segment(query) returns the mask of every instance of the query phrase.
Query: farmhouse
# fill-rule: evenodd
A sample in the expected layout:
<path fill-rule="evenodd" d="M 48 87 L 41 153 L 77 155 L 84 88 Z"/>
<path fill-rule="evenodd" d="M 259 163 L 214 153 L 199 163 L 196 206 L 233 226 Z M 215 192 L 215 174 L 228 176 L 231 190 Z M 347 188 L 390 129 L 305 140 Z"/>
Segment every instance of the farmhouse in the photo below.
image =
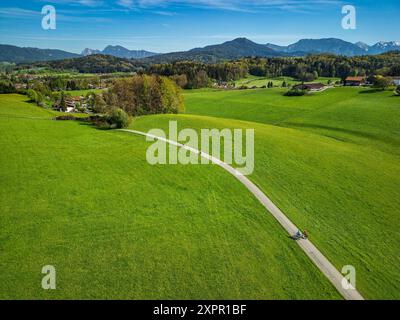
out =
<path fill-rule="evenodd" d="M 74 112 L 75 110 L 76 104 L 74 100 L 67 99 L 65 102 L 66 112 L 71 113 L 69 112 Z"/>
<path fill-rule="evenodd" d="M 350 77 L 350 76 L 345 79 L 345 86 L 360 86 L 366 83 L 366 77 L 359 76 L 357 77 Z"/>
<path fill-rule="evenodd" d="M 78 105 L 82 107 L 87 105 L 83 102 L 84 97 L 70 97 L 65 99 L 64 106 L 61 105 L 61 101 L 56 104 L 55 104 L 53 108 L 58 111 L 64 111 L 68 113 L 74 112 L 78 111 L 77 110 Z"/>
<path fill-rule="evenodd" d="M 27 89 L 27 84 L 25 83 L 16 83 L 14 87 L 17 89 Z"/>
<path fill-rule="evenodd" d="M 327 86 L 321 83 L 309 83 L 307 84 L 302 84 L 296 85 L 292 88 L 296 89 L 305 90 L 313 92 L 320 91 L 324 90 L 326 87 Z"/>
<path fill-rule="evenodd" d="M 234 89 L 234 87 L 227 82 L 217 82 L 219 83 L 215 83 L 214 82 L 213 87 L 219 89 L 223 89 L 227 90 Z"/>
<path fill-rule="evenodd" d="M 400 86 L 400 76 L 395 76 L 397 77 L 392 77 L 393 81 L 395 85 Z"/>

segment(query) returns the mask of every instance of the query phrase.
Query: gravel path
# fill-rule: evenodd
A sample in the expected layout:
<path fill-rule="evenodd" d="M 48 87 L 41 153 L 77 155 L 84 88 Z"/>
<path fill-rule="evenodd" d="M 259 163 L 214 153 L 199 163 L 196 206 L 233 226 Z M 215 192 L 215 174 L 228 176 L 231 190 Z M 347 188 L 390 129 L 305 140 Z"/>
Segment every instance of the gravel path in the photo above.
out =
<path fill-rule="evenodd" d="M 213 163 L 223 168 L 236 178 L 248 189 L 275 218 L 288 233 L 291 236 L 295 234 L 299 229 L 293 222 L 289 220 L 285 214 L 252 182 L 245 176 L 229 165 L 218 159 L 198 150 L 176 142 L 135 130 L 122 129 L 122 131 L 144 136 L 160 140 L 165 142 L 183 148 L 210 160 Z M 342 285 L 343 276 L 323 254 L 313 245 L 311 241 L 302 239 L 297 241 L 298 244 L 311 260 L 328 279 L 346 300 L 365 300 L 356 289 L 344 289 Z"/>

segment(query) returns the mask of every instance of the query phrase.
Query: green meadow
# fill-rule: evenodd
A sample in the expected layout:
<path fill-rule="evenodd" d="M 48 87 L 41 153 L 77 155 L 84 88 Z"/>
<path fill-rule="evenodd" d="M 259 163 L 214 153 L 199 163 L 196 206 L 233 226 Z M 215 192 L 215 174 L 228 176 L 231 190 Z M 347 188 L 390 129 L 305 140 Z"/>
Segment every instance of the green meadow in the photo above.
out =
<path fill-rule="evenodd" d="M 0 298 L 34 298 L 209 299 L 341 299 L 337 292 L 278 224 L 236 179 L 214 165 L 182 166 L 150 166 L 146 161 L 146 150 L 149 145 L 143 137 L 116 131 L 104 131 L 76 122 L 51 121 L 55 113 L 27 103 L 20 95 L 0 95 L 1 170 L 0 261 Z M 389 91 L 377 92 L 361 88 L 335 88 L 301 97 L 283 97 L 284 88 L 229 91 L 207 89 L 184 91 L 186 114 L 146 116 L 135 119 L 130 128 L 145 131 L 155 128 L 168 129 L 168 121 L 177 120 L 179 128 L 239 128 L 255 130 L 255 171 L 249 178 L 259 186 L 297 226 L 309 231 L 311 240 L 340 271 L 345 264 L 355 266 L 357 274 L 357 288 L 366 299 L 400 299 L 399 229 L 400 225 L 400 98 Z M 40 289 L 41 267 L 47 264 L 55 265 L 57 272 L 57 290 L 50 292 Z"/>
<path fill-rule="evenodd" d="M 53 121 L 54 113 L 27 103 L 23 95 L 0 95 L 0 204 L 0 299 L 269 299 L 340 299 L 341 297 L 277 223 L 234 177 L 215 166 L 150 166 L 146 160 L 146 150 L 149 144 L 141 137 L 122 132 L 100 130 L 76 121 Z M 41 288 L 42 268 L 46 265 L 54 265 L 57 273 L 57 289 L 48 291 Z"/>
<path fill-rule="evenodd" d="M 400 290 L 399 248 L 400 168 L 399 146 L 400 142 L 400 98 L 391 92 L 378 92 L 357 88 L 335 88 L 323 92 L 295 98 L 282 96 L 282 89 L 236 91 L 196 90 L 185 93 L 187 115 L 144 117 L 136 120 L 131 127 L 144 131 L 154 127 L 167 128 L 168 121 L 177 120 L 181 128 L 255 128 L 255 171 L 250 177 L 298 226 L 310 232 L 312 240 L 340 271 L 344 265 L 353 265 L 357 272 L 357 287 L 367 299 L 398 299 Z"/>
<path fill-rule="evenodd" d="M 279 77 L 265 77 L 255 76 L 249 75 L 248 77 L 235 81 L 235 87 L 239 87 L 244 86 L 249 88 L 256 87 L 260 88 L 264 86 L 267 86 L 268 82 L 272 82 L 275 87 L 282 87 L 283 83 L 285 82 L 287 86 L 292 86 L 301 82 L 296 80 L 291 77 L 287 77 L 283 76 Z M 330 80 L 333 84 L 334 83 L 341 80 L 338 78 L 319 77 L 319 78 L 312 82 L 318 82 L 328 84 Z"/>

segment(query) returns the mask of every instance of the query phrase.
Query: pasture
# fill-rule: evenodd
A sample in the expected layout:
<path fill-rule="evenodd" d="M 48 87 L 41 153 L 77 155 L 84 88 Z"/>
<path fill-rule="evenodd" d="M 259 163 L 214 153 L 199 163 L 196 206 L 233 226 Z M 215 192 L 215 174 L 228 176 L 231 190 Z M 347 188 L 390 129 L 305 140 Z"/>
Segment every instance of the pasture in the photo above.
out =
<path fill-rule="evenodd" d="M 340 299 L 338 293 L 312 264 L 294 242 L 289 239 L 278 224 L 235 178 L 214 166 L 150 166 L 145 159 L 148 144 L 143 138 L 123 132 L 99 130 L 75 121 L 52 121 L 54 113 L 27 103 L 23 95 L 0 95 L 0 176 L 0 227 L 0 299 L 264 299 Z M 42 267 L 49 264 L 55 266 L 57 273 L 57 289 L 48 291 L 41 289 Z"/>
<path fill-rule="evenodd" d="M 255 76 L 249 75 L 248 77 L 235 81 L 235 87 L 245 86 L 249 88 L 256 87 L 260 88 L 267 85 L 268 82 L 272 82 L 275 87 L 282 87 L 283 83 L 285 82 L 287 86 L 291 86 L 302 83 L 290 77 L 283 76 L 279 77 L 265 77 Z M 319 77 L 319 78 L 311 82 L 318 82 L 326 84 L 330 82 L 333 84 L 341 79 L 337 78 Z"/>
<path fill-rule="evenodd" d="M 56 113 L 27 103 L 22 95 L 0 95 L 1 179 L 0 298 L 29 298 L 214 299 L 340 299 L 336 291 L 276 222 L 239 182 L 214 165 L 186 166 L 182 165 L 152 166 L 146 162 L 146 150 L 149 144 L 141 137 L 117 131 L 102 131 L 81 123 L 51 121 Z M 255 129 L 255 171 L 250 177 L 296 225 L 309 231 L 313 242 L 340 271 L 345 264 L 355 266 L 357 274 L 357 289 L 368 299 L 398 299 L 400 290 L 399 255 L 400 164 L 399 157 L 400 99 L 391 92 L 377 92 L 361 88 L 337 88 L 300 97 L 283 97 L 283 88 L 235 91 L 205 89 L 185 91 L 186 114 L 146 116 L 136 118 L 130 128 L 143 131 L 158 128 L 167 130 L 169 121 L 176 120 L 180 129 L 229 128 Z M 47 264 L 55 265 L 59 276 L 58 289 L 52 293 L 40 288 L 41 267 Z"/>
<path fill-rule="evenodd" d="M 335 88 L 324 92 L 295 98 L 283 97 L 281 89 L 237 91 L 196 90 L 185 93 L 187 115 L 144 117 L 136 120 L 131 127 L 144 131 L 156 127 L 167 129 L 168 120 L 177 120 L 181 128 L 254 128 L 256 133 L 255 150 L 255 171 L 250 178 L 299 226 L 312 234 L 312 240 L 340 270 L 345 265 L 353 265 L 357 271 L 357 287 L 366 298 L 377 299 L 399 299 L 400 278 L 398 245 L 400 238 L 397 231 L 400 227 L 399 213 L 400 207 L 400 161 L 399 157 L 400 99 L 391 92 L 373 92 L 359 88 Z"/>

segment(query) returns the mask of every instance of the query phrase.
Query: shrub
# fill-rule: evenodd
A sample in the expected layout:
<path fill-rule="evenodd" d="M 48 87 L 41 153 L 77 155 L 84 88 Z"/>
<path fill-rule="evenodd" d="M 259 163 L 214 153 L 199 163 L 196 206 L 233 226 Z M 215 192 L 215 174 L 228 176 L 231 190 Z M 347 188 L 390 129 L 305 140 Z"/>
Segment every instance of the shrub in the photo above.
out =
<path fill-rule="evenodd" d="M 373 82 L 373 87 L 379 89 L 383 91 L 387 89 L 392 84 L 392 80 L 389 78 L 388 78 L 381 76 L 376 76 Z"/>
<path fill-rule="evenodd" d="M 40 92 L 36 92 L 37 96 L 37 97 L 36 101 L 35 101 L 38 106 L 42 106 L 42 108 L 45 104 L 44 101 L 44 97 L 42 93 Z"/>
<path fill-rule="evenodd" d="M 110 124 L 111 128 L 115 128 L 114 127 L 119 129 L 126 128 L 129 126 L 131 120 L 129 116 L 126 112 L 119 108 L 114 108 L 107 116 L 107 122 Z"/>
<path fill-rule="evenodd" d="M 111 126 L 109 122 L 108 121 L 108 117 L 104 115 L 93 115 L 86 118 L 78 119 L 81 121 L 87 122 L 101 129 L 111 129 Z"/>
<path fill-rule="evenodd" d="M 306 90 L 296 89 L 292 89 L 288 91 L 283 95 L 291 97 L 294 96 L 304 96 L 307 92 Z"/>
<path fill-rule="evenodd" d="M 32 102 L 36 102 L 38 97 L 37 92 L 35 90 L 31 89 L 30 88 L 27 92 L 27 95 L 30 101 Z"/>
<path fill-rule="evenodd" d="M 0 93 L 13 93 L 17 92 L 17 91 L 11 81 L 5 80 L 0 80 Z"/>
<path fill-rule="evenodd" d="M 400 84 L 398 87 L 397 85 L 396 92 L 399 96 L 400 94 Z"/>
<path fill-rule="evenodd" d="M 57 116 L 55 119 L 54 117 L 54 120 L 61 121 L 71 121 L 78 120 L 77 118 L 71 115 L 65 115 L 61 116 Z"/>
<path fill-rule="evenodd" d="M 80 119 L 83 121 L 86 121 L 101 129 L 107 130 L 108 129 L 113 129 L 117 128 L 120 129 L 128 127 L 131 121 L 131 119 L 126 112 L 119 108 L 114 108 L 106 115 L 94 115 L 84 119 Z"/>
<path fill-rule="evenodd" d="M 87 93 L 86 96 L 87 107 L 96 113 L 102 113 L 106 112 L 107 107 L 106 103 L 103 98 L 102 94 L 98 94 L 94 92 L 91 91 Z"/>

